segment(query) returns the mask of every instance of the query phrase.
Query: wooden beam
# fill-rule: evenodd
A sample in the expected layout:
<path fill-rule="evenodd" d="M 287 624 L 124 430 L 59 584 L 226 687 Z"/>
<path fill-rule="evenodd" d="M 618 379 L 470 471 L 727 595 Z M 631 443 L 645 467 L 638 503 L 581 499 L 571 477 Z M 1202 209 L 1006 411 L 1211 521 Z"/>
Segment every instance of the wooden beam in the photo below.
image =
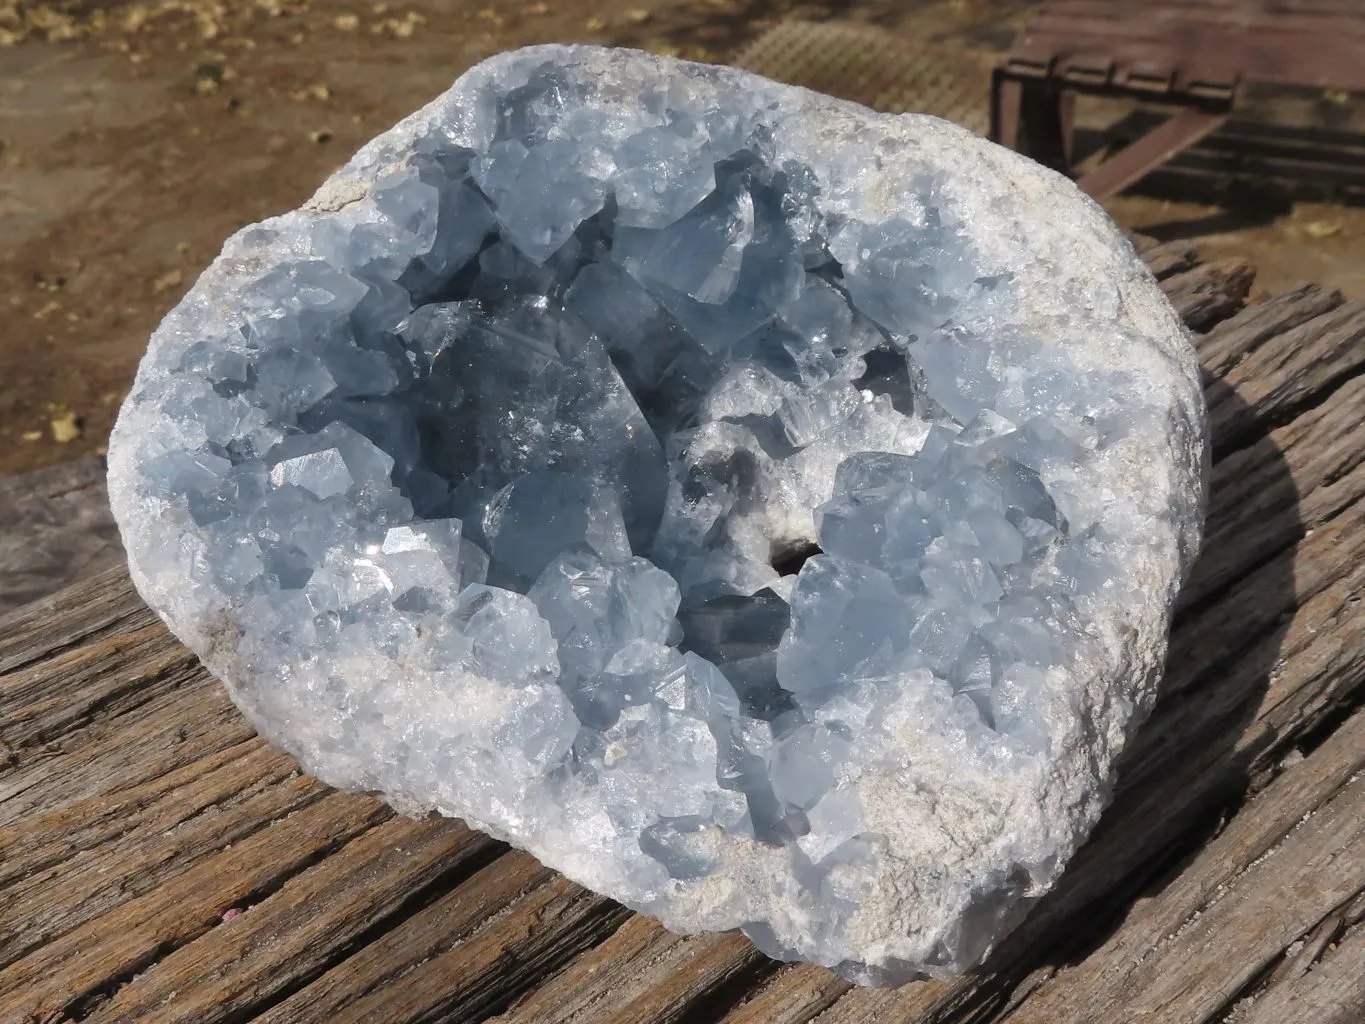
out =
<path fill-rule="evenodd" d="M 1117 194 L 1186 148 L 1217 129 L 1227 118 L 1227 113 L 1211 113 L 1195 108 L 1185 108 L 1096 169 L 1078 180 L 1078 186 L 1097 200 Z"/>

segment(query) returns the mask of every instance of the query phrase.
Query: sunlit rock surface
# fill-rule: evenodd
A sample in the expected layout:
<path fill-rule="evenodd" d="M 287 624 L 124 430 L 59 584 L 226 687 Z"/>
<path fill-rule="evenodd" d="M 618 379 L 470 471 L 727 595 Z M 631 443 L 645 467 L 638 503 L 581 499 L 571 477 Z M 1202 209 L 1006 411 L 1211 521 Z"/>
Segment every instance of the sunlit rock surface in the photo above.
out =
<path fill-rule="evenodd" d="M 1199 545 L 1205 472 L 1204 414 L 1195 359 L 1178 320 L 1114 225 L 1067 181 L 936 118 L 884 115 L 736 71 L 593 47 L 541 47 L 502 55 L 472 69 L 444 96 L 368 145 L 302 209 L 240 231 L 155 334 L 110 443 L 110 492 L 140 592 L 219 677 L 256 727 L 333 785 L 382 793 L 400 809 L 453 814 L 535 853 L 547 864 L 680 930 L 741 928 L 768 954 L 827 964 L 862 984 L 953 972 L 977 961 L 1054 879 L 1099 817 L 1118 752 L 1151 703 L 1176 590 Z"/>

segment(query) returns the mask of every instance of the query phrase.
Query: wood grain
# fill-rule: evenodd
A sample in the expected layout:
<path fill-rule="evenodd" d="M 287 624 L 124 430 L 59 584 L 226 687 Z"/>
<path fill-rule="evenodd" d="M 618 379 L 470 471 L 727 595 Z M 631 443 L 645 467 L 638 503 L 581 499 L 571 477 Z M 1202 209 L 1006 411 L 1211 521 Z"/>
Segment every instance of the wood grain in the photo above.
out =
<path fill-rule="evenodd" d="M 105 466 L 103 458 L 85 458 L 12 477 L 0 478 L 0 615 L 121 562 L 123 553 L 117 529 L 109 512 L 105 480 Z"/>
<path fill-rule="evenodd" d="M 1223 379 L 1231 386 L 1228 391 L 1210 397 L 1209 415 L 1215 432 L 1215 455 L 1241 447 L 1264 426 L 1287 422 L 1327 392 L 1365 368 L 1365 303 L 1349 302 L 1264 341 L 1227 371 Z"/>
<path fill-rule="evenodd" d="M 1250 290 L 1255 274 L 1254 266 L 1244 259 L 1234 257 L 1198 265 L 1162 280 L 1162 289 L 1183 320 L 1192 330 L 1203 331 L 1241 309 Z"/>
<path fill-rule="evenodd" d="M 1313 956 L 1306 950 L 1295 955 L 1309 961 L 1302 969 L 1248 1004 L 1244 1012 L 1235 1018 L 1238 1024 L 1358 1024 L 1365 1016 L 1365 926 L 1357 925 L 1350 933 Z"/>
<path fill-rule="evenodd" d="M 473 875 L 468 880 L 348 955 L 344 947 L 335 952 L 325 971 L 317 979 L 253 1018 L 264 1024 L 302 1024 L 334 1021 L 355 999 L 368 998 L 378 1021 L 409 1019 L 379 1010 L 385 998 L 409 998 L 404 992 L 414 968 L 441 956 L 465 969 L 479 969 L 477 958 L 458 962 L 462 950 L 468 954 L 471 940 L 498 920 L 523 917 L 512 925 L 527 933 L 538 924 L 534 916 L 546 904 L 528 898 L 551 883 L 556 876 L 524 852 L 510 852 Z M 439 974 L 429 974 L 418 980 L 425 988 L 427 1002 L 438 1000 L 449 990 Z M 571 945 L 562 955 L 566 957 L 575 950 Z"/>
<path fill-rule="evenodd" d="M 1081 1020 L 1091 1014 L 1116 1023 L 1157 1019 L 1175 1024 L 1199 1024 L 1225 1009 L 1284 949 L 1365 888 L 1365 725 L 1365 712 L 1359 712 L 1307 758 L 1287 770 L 1244 808 L 1192 863 L 1156 895 L 1138 904 L 1113 936 L 1079 966 L 1063 970 L 1028 997 L 1010 1019 L 1020 1024 Z"/>
<path fill-rule="evenodd" d="M 1275 336 L 1331 311 L 1343 302 L 1341 294 L 1334 290 L 1325 290 L 1314 284 L 1306 284 L 1256 305 L 1249 306 L 1196 338 L 1196 347 L 1206 375 L 1221 378 L 1234 366 L 1261 345 Z"/>
<path fill-rule="evenodd" d="M 229 1021 L 291 993 L 323 973 L 332 962 L 394 915 L 423 900 L 432 889 L 450 889 L 506 848 L 454 821 L 434 823 L 399 819 L 387 821 L 354 840 L 314 868 L 288 880 L 274 895 L 164 958 L 155 969 L 120 990 L 115 997 L 86 1019 L 104 1024 L 131 1024 L 153 1015 L 159 1020 L 199 1024 Z"/>
<path fill-rule="evenodd" d="M 771 972 L 776 966 L 741 936 L 733 933 L 681 937 L 666 931 L 653 919 L 636 916 L 594 950 L 580 958 L 571 969 L 545 983 L 508 1013 L 497 1018 L 498 1024 L 570 1024 L 587 1020 L 626 1024 L 639 1021 L 673 1024 L 683 1020 L 717 989 L 733 983 L 739 977 Z"/>
<path fill-rule="evenodd" d="M 1365 666 L 1365 308 L 1310 286 L 1243 309 L 1250 279 L 1243 263 L 1198 264 L 1188 243 L 1139 244 L 1146 261 L 1198 334 L 1218 452 L 1204 556 L 1183 596 L 1159 706 L 1126 752 L 1113 805 L 1058 887 L 977 974 L 888 990 L 855 989 L 820 967 L 772 964 L 738 935 L 676 936 L 455 822 L 401 820 L 371 799 L 333 793 L 255 737 L 213 681 L 140 603 L 122 569 L 97 575 L 0 620 L 0 1022 L 205 1024 L 499 1020 L 501 1024 L 585 1024 L 720 1019 L 747 1024 L 964 1021 L 1236 1021 L 1344 1024 L 1365 1017 L 1359 970 L 1365 955 L 1362 767 Z"/>

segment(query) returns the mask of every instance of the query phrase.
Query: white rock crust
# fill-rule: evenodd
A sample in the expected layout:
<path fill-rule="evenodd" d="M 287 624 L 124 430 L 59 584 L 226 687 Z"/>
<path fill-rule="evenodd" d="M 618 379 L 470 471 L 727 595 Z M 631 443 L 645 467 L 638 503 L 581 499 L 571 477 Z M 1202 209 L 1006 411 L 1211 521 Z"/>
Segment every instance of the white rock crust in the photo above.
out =
<path fill-rule="evenodd" d="M 155 333 L 109 444 L 109 491 L 139 593 L 221 680 L 257 729 L 330 784 L 379 792 L 405 813 L 436 809 L 510 840 L 576 881 L 652 914 L 678 932 L 745 927 L 766 952 L 828 964 L 859 983 L 896 983 L 921 974 L 950 974 L 976 962 L 1056 878 L 1095 824 L 1109 796 L 1116 758 L 1153 703 L 1176 594 L 1199 549 L 1209 457 L 1200 375 L 1186 332 L 1139 258 L 1099 206 L 1054 172 L 934 117 L 886 114 L 737 71 L 619 50 L 548 45 L 502 54 L 471 69 L 445 94 L 362 148 L 303 208 L 240 230 Z M 1126 380 L 1132 405 L 1145 410 L 1141 428 L 1077 460 L 1044 460 L 1037 473 L 1074 531 L 1099 527 L 1118 575 L 1076 599 L 1074 645 L 1034 690 L 1045 748 L 1028 757 L 954 723 L 950 690 L 905 684 L 883 727 L 895 744 L 839 790 L 857 798 L 867 847 L 858 857 L 821 873 L 814 892 L 793 845 L 761 841 L 711 823 L 697 842 L 713 844 L 712 870 L 698 878 L 675 878 L 640 853 L 637 834 L 610 819 L 597 788 L 542 780 L 543 763 L 506 769 L 498 793 L 485 791 L 496 770 L 462 747 L 442 747 L 438 738 L 496 732 L 532 712 L 543 721 L 569 712 L 553 681 L 561 666 L 553 635 L 528 604 L 508 607 L 539 622 L 515 634 L 519 657 L 543 650 L 534 679 L 502 680 L 495 659 L 441 669 L 438 653 L 423 649 L 331 648 L 303 637 L 283 661 L 259 597 L 207 583 L 200 573 L 209 541 L 177 502 L 153 495 L 149 466 L 166 453 L 202 451 L 204 411 L 178 405 L 174 370 L 195 343 L 237 337 L 254 315 L 252 289 L 273 267 L 316 257 L 319 223 L 384 223 L 372 192 L 425 139 L 485 153 L 495 130 L 490 96 L 504 95 L 547 62 L 573 66 L 601 108 L 628 113 L 662 84 L 700 107 L 736 106 L 774 126 L 772 162 L 804 164 L 818 179 L 820 213 L 859 225 L 921 215 L 924 177 L 931 174 L 974 252 L 980 276 L 1009 273 L 1014 302 L 986 312 L 985 334 L 1047 338 L 1050 358 L 1077 378 L 1092 374 Z M 775 506 L 767 535 L 810 536 L 811 503 Z M 267 446 L 280 437 L 265 420 L 233 428 Z M 859 260 L 856 241 L 833 237 L 829 247 L 846 266 Z M 332 697 L 364 678 L 368 703 Z M 913 454 L 924 434 L 911 432 L 901 449 Z M 1047 394 L 1019 399 L 1045 407 Z"/>

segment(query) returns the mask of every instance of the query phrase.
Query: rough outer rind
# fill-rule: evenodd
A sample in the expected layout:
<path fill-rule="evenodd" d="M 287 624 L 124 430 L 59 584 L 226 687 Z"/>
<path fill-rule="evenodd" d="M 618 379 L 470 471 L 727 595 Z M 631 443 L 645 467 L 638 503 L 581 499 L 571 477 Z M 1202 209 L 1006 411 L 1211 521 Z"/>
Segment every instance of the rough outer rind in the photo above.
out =
<path fill-rule="evenodd" d="M 258 730 L 289 750 L 291 727 L 260 708 L 249 670 L 251 652 L 233 608 L 189 605 L 177 572 L 150 572 L 150 551 L 178 544 L 182 568 L 196 557 L 194 537 L 163 528 L 141 495 L 143 465 L 159 450 L 195 446 L 192 424 L 168 432 L 165 410 L 137 400 L 177 354 L 205 336 L 205 324 L 234 325 L 243 288 L 284 258 L 306 256 L 309 222 L 345 213 L 366 219 L 370 184 L 432 134 L 478 151 L 491 131 L 485 91 L 510 88 L 542 62 L 575 63 L 602 94 L 628 103 L 662 75 L 678 75 L 691 89 L 762 108 L 789 129 L 776 135 L 777 158 L 807 163 L 819 176 L 828 210 L 878 220 L 915 204 L 910 185 L 924 168 L 948 168 L 944 189 L 960 210 L 983 267 L 1012 271 L 1018 291 L 1037 298 L 1018 313 L 1017 325 L 1046 338 L 1076 304 L 1129 330 L 1091 335 L 1065 353 L 1076 368 L 1123 372 L 1144 383 L 1146 400 L 1167 409 L 1164 432 L 1132 437 L 1077 474 L 1051 466 L 1043 482 L 1079 507 L 1112 510 L 1117 530 L 1136 540 L 1122 555 L 1129 574 L 1112 600 L 1085 607 L 1089 637 L 1049 682 L 1052 747 L 1036 773 L 976 777 L 964 772 L 951 737 L 918 734 L 915 708 L 906 708 L 904 740 L 920 777 L 935 783 L 932 799 L 885 778 L 860 790 L 871 830 L 885 834 L 889 852 L 841 950 L 819 950 L 802 938 L 816 932 L 798 884 L 775 851 L 756 842 L 736 851 L 724 873 L 631 902 L 680 931 L 730 928 L 766 918 L 778 941 L 863 983 L 901 981 L 917 972 L 949 973 L 989 951 L 953 945 L 965 919 L 1001 918 L 996 935 L 1051 883 L 1096 822 L 1109 794 L 1115 757 L 1153 703 L 1175 596 L 1198 551 L 1207 476 L 1207 425 L 1197 364 L 1185 330 L 1132 249 L 1103 211 L 1065 178 L 937 118 L 915 115 L 892 116 L 741 72 L 618 50 L 548 45 L 504 54 L 473 67 L 450 91 L 365 146 L 300 209 L 240 230 L 157 330 L 115 427 L 109 450 L 110 499 L 128 550 L 131 576 L 143 597 L 222 680 Z M 504 821 L 474 819 L 473 824 L 513 840 L 570 877 L 614 896 L 621 891 L 600 851 L 576 848 L 568 829 L 521 836 Z M 403 811 L 466 812 L 427 794 L 394 790 L 385 796 Z M 1026 878 L 1004 879 L 1010 865 L 1038 849 L 1056 850 L 1050 869 Z M 305 764 L 331 782 L 352 787 L 361 780 L 336 777 L 323 762 Z M 936 959 L 946 947 L 958 950 L 951 963 Z"/>

